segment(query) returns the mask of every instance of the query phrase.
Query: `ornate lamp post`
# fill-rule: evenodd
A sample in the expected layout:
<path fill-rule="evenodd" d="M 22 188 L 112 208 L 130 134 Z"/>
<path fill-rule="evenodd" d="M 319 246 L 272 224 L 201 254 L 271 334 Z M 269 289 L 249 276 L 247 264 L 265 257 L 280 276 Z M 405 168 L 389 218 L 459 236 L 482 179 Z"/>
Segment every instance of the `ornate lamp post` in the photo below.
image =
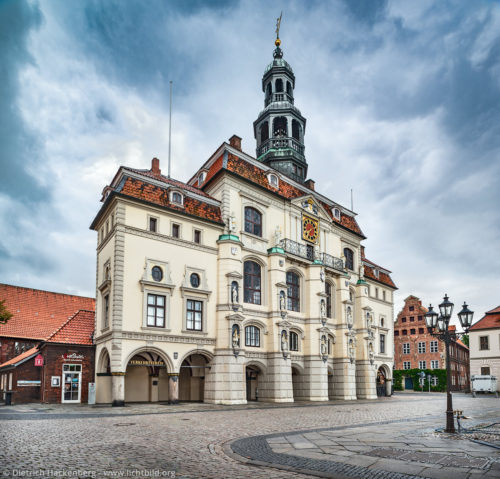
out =
<path fill-rule="evenodd" d="M 454 305 L 445 293 L 444 301 L 439 305 L 440 315 L 433 311 L 432 305 L 429 305 L 429 310 L 425 315 L 426 324 L 431 335 L 437 338 L 445 343 L 446 351 L 447 392 L 446 428 L 444 432 L 455 433 L 451 389 L 450 347 L 451 342 L 468 333 L 470 327 L 472 323 L 473 316 L 473 312 L 469 310 L 465 301 L 462 309 L 458 314 L 459 320 L 464 331 L 460 333 L 449 330 L 449 325 Z M 434 333 L 436 326 L 438 332 Z"/>

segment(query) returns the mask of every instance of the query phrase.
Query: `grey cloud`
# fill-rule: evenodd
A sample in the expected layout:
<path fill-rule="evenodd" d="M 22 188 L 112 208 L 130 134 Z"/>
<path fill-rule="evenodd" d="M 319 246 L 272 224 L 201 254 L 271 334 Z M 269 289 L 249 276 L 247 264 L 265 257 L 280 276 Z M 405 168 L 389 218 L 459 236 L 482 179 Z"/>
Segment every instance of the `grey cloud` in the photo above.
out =
<path fill-rule="evenodd" d="M 31 30 L 36 28 L 42 23 L 42 16 L 37 4 L 32 4 L 22 0 L 11 0 L 0 3 L 0 56 L 1 60 L 0 75 L 0 143 L 1 147 L 0 158 L 0 192 L 14 197 L 19 200 L 32 202 L 48 198 L 48 193 L 27 171 L 29 167 L 38 162 L 44 161 L 43 150 L 35 133 L 28 130 L 17 105 L 17 97 L 19 90 L 19 72 L 25 64 L 33 61 L 27 49 L 27 39 Z"/>

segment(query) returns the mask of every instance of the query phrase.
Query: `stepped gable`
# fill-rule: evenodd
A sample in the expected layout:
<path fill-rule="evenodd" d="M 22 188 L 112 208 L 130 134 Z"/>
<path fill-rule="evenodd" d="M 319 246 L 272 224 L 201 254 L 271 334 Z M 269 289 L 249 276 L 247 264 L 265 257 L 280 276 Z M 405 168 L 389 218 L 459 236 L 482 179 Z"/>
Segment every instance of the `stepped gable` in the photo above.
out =
<path fill-rule="evenodd" d="M 93 298 L 51 292 L 4 284 L 0 284 L 0 300 L 5 300 L 6 309 L 14 315 L 6 324 L 0 324 L 0 337 L 24 338 L 28 339 L 45 340 L 81 309 L 95 311 L 95 299 Z"/>

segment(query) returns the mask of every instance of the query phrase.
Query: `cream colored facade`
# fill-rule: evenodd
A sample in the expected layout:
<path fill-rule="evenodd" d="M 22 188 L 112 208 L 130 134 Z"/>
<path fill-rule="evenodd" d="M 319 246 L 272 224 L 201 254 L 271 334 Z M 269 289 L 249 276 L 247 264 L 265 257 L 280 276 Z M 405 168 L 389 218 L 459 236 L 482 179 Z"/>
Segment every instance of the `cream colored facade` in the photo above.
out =
<path fill-rule="evenodd" d="M 96 328 L 97 402 L 156 401 L 200 400 L 221 404 L 240 404 L 253 399 L 285 403 L 296 400 L 365 399 L 390 390 L 393 365 L 393 284 L 388 272 L 365 259 L 361 242 L 364 238 L 352 212 L 316 192 L 312 180 L 306 180 L 307 166 L 304 154 L 305 119 L 294 104 L 295 77 L 277 42 L 273 61 L 265 70 L 262 83 L 266 104 L 254 124 L 259 160 L 241 152 L 241 139 L 235 136 L 222 145 L 186 185 L 161 175 L 157 158 L 149 171 L 122 167 L 104 193 L 104 204 L 91 227 L 98 231 Z"/>
<path fill-rule="evenodd" d="M 227 226 L 188 216 L 184 213 L 120 195 L 109 195 L 93 226 L 98 231 L 96 328 L 97 402 L 202 400 L 215 403 L 236 404 L 252 399 L 280 402 L 299 400 L 359 399 L 376 397 L 377 372 L 382 370 L 389 392 L 393 365 L 393 288 L 363 277 L 365 263 L 361 254 L 361 237 L 334 223 L 322 205 L 327 199 L 303 186 L 304 195 L 291 202 L 225 172 L 204 190 L 214 199 L 204 199 L 219 207 Z M 314 261 L 288 249 L 285 239 L 307 248 L 301 234 L 302 214 L 319 220 L 319 243 L 313 247 Z M 261 305 L 244 302 L 244 263 L 251 260 L 261 266 Z M 147 294 L 165 296 L 165 327 L 147 326 Z M 186 304 L 191 298 L 200 301 L 203 306 L 202 331 L 188 330 L 186 324 Z M 346 246 L 354 252 L 353 270 L 331 268 L 319 259 L 324 253 L 340 259 Z M 287 311 L 287 273 L 292 271 L 299 276 L 299 311 Z M 247 206 L 259 211 L 262 216 L 262 237 L 245 232 L 243 216 Z M 262 168 L 255 159 L 224 143 L 203 168 L 208 169 L 220 156 L 234 155 L 255 166 Z M 112 192 L 125 176 L 153 184 L 155 180 L 143 174 L 122 169 L 108 190 Z M 259 346 L 246 346 L 245 335 L 247 326 L 255 326 L 259 332 Z M 326 282 L 331 286 L 331 311 L 328 316 L 324 306 Z M 151 274 L 155 265 L 163 271 L 162 280 L 156 281 Z M 199 274 L 200 285 L 194 288 L 189 282 L 191 273 Z M 297 333 L 298 343 L 291 351 L 290 333 Z M 156 218 L 156 232 L 149 231 L 150 218 Z M 179 226 L 179 239 L 172 236 L 173 224 Z M 201 233 L 200 244 L 193 242 L 195 229 Z M 237 283 L 238 299 L 231 294 L 232 283 Z M 197 195 L 181 188 L 183 196 Z M 139 358 L 150 363 L 135 366 Z M 385 351 L 381 352 L 381 334 L 384 338 Z M 291 181 L 278 173 L 279 181 Z M 233 333 L 235 324 L 238 328 L 236 341 Z"/>

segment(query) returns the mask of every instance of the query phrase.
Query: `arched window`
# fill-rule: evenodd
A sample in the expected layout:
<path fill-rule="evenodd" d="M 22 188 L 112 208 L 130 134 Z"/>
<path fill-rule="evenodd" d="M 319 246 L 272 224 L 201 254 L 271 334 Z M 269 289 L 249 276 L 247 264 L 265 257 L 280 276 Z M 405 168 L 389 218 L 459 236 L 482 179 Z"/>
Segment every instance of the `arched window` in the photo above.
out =
<path fill-rule="evenodd" d="M 258 347 L 260 347 L 260 329 L 255 326 L 247 326 L 245 329 L 245 346 Z"/>
<path fill-rule="evenodd" d="M 294 332 L 290 332 L 289 338 L 290 342 L 290 351 L 299 351 L 299 345 L 298 338 L 298 334 Z"/>
<path fill-rule="evenodd" d="M 273 123 L 273 137 L 287 137 L 288 135 L 287 118 L 282 116 L 274 118 Z"/>
<path fill-rule="evenodd" d="M 300 312 L 300 280 L 299 275 L 293 272 L 287 272 L 286 276 L 287 288 L 287 295 L 288 305 L 287 309 L 293 311 Z"/>
<path fill-rule="evenodd" d="M 325 292 L 327 296 L 326 297 L 326 315 L 328 318 L 332 318 L 332 287 L 331 283 L 327 282 L 325 282 Z"/>
<path fill-rule="evenodd" d="M 298 141 L 300 141 L 300 125 L 298 121 L 294 119 L 292 121 L 292 137 Z"/>
<path fill-rule="evenodd" d="M 354 255 L 352 250 L 348 248 L 344 248 L 344 253 L 345 259 L 346 265 L 345 263 L 346 268 L 350 270 L 354 270 Z"/>
<path fill-rule="evenodd" d="M 293 96 L 292 86 L 290 82 L 287 81 L 287 94 L 291 96 Z"/>
<path fill-rule="evenodd" d="M 278 78 L 275 83 L 275 91 L 278 92 L 283 92 L 283 80 L 279 78 Z"/>
<path fill-rule="evenodd" d="M 249 303 L 261 305 L 261 268 L 259 264 L 253 261 L 246 261 L 244 264 L 244 302 Z"/>
<path fill-rule="evenodd" d="M 272 93 L 272 85 L 270 81 L 267 85 L 266 90 L 266 97 L 270 97 Z"/>
<path fill-rule="evenodd" d="M 262 236 L 262 216 L 259 211 L 254 208 L 250 207 L 245 207 L 245 232 L 253 234 L 258 236 Z"/>
<path fill-rule="evenodd" d="M 269 125 L 267 121 L 266 121 L 260 125 L 260 137 L 261 143 L 265 142 L 269 137 Z"/>

